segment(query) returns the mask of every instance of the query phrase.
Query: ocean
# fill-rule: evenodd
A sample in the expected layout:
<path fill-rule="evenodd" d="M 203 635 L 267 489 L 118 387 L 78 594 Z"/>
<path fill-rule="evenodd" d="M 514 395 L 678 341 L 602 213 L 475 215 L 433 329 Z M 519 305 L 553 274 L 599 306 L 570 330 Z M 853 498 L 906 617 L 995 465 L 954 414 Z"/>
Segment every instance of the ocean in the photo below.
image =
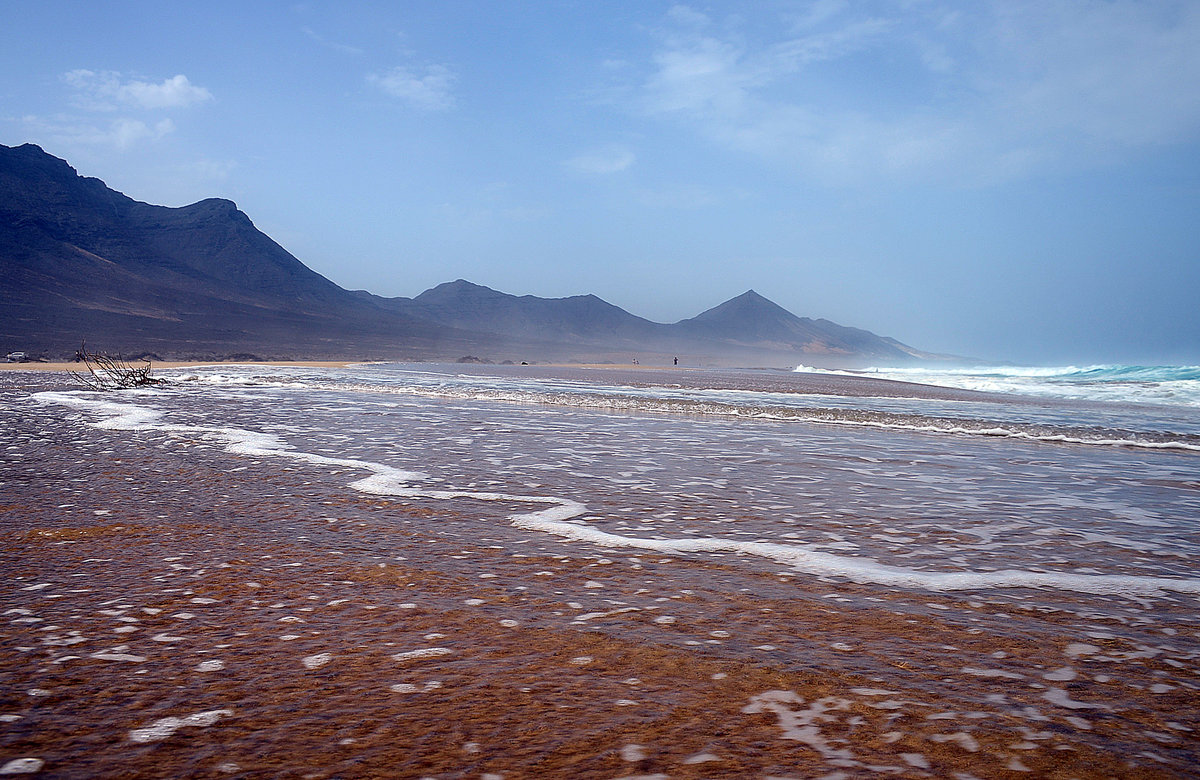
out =
<path fill-rule="evenodd" d="M 909 367 L 875 367 L 854 371 L 835 371 L 803 366 L 796 367 L 796 371 L 873 377 L 970 390 L 1053 398 L 1200 408 L 1200 366 L 1166 366 L 1102 364 L 1085 366 L 1033 367 L 1011 366 L 982 366 L 965 368 Z"/>
<path fill-rule="evenodd" d="M 9 657 L 38 658 L 49 684 L 22 666 L 23 687 L 53 691 L 70 668 L 145 670 L 132 697 L 141 708 L 113 722 L 118 744 L 151 743 L 182 760 L 249 769 L 254 740 L 318 761 L 318 777 L 346 771 L 347 762 L 408 762 L 400 776 L 942 776 L 1029 772 L 1039 776 L 1186 776 L 1195 770 L 1200 722 L 1200 422 L 1197 369 L 1120 367 L 849 372 L 406 364 L 366 364 L 337 369 L 229 366 L 163 371 L 162 387 L 102 394 L 62 385 L 4 391 L 0 400 L 16 421 L 0 497 L 17 510 L 10 519 Z M 260 702 L 255 690 L 293 690 L 299 674 L 338 704 L 300 703 L 303 719 Z M 84 610 L 68 584 L 104 583 L 97 560 L 138 568 Z M 101 633 L 87 622 L 105 611 L 127 632 L 86 647 L 45 643 Z M 58 741 L 21 738 L 78 771 L 80 745 L 58 730 Z M 205 687 L 198 665 L 214 662 L 242 682 Z M 518 715 L 547 729 L 518 729 L 537 750 L 502 735 Z M 9 691 L 10 724 L 29 723 L 28 699 Z M 153 556 L 133 551 L 129 535 L 155 539 Z M 427 732 L 387 722 L 401 714 L 423 720 Z M 214 737 L 175 744 L 168 737 L 181 729 Z M 186 705 L 170 688 L 183 679 L 195 694 Z M 194 615 L 141 629 L 171 612 Z M 219 743 L 222 728 L 244 740 Z"/>

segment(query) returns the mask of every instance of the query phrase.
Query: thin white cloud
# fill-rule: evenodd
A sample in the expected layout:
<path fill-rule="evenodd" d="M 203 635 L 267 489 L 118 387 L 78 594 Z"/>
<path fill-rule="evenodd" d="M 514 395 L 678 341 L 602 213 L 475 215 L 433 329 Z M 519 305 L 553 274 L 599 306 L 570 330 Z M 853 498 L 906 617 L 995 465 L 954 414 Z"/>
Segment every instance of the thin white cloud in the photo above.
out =
<path fill-rule="evenodd" d="M 175 121 L 163 115 L 169 110 L 183 108 L 212 100 L 212 93 L 206 88 L 195 85 L 182 73 L 158 82 L 128 77 L 117 71 L 95 71 L 87 69 L 77 69 L 62 74 L 61 81 L 70 88 L 69 101 L 73 107 L 87 113 L 63 114 L 48 120 L 31 117 L 30 124 L 39 125 L 46 136 L 70 148 L 109 148 L 124 152 L 141 144 L 159 141 L 176 130 Z M 106 114 L 113 118 L 98 122 L 95 113 Z"/>
<path fill-rule="evenodd" d="M 765 54 L 765 64 L 771 75 L 784 74 L 797 71 L 809 64 L 839 59 L 874 46 L 893 25 L 888 20 L 876 17 L 870 17 L 852 21 L 829 31 L 806 34 L 780 42 L 770 47 Z"/>
<path fill-rule="evenodd" d="M 1200 129 L 1200 6 L 1193 2 L 1136 2 L 1117 0 L 1104 3 L 1018 3 L 998 6 L 998 44 L 1010 54 L 1011 88 L 998 90 L 998 101 L 1020 127 L 1041 133 L 1075 135 L 1077 141 L 1104 146 L 1144 145 L 1175 141 Z"/>
<path fill-rule="evenodd" d="M 56 145 L 68 148 L 99 147 L 125 151 L 141 143 L 157 141 L 175 131 L 176 127 L 171 119 L 165 118 L 153 123 L 125 117 L 112 119 L 101 124 L 67 116 L 48 118 L 30 115 L 23 117 L 22 121 L 39 135 L 47 138 Z"/>
<path fill-rule="evenodd" d="M 456 102 L 451 89 L 457 77 L 447 67 L 436 64 L 430 64 L 421 69 L 415 69 L 404 66 L 397 66 L 383 73 L 372 73 L 367 76 L 367 81 L 387 94 L 423 111 L 440 111 L 452 108 Z"/>
<path fill-rule="evenodd" d="M 794 31 L 799 32 L 815 27 L 844 11 L 847 5 L 846 0 L 814 0 L 796 14 L 790 20 Z"/>
<path fill-rule="evenodd" d="M 306 26 L 302 28 L 302 32 L 313 41 L 326 48 L 346 54 L 357 56 L 364 54 L 364 50 L 355 46 L 344 44 L 329 40 L 315 31 L 310 27 Z"/>
<path fill-rule="evenodd" d="M 702 29 L 711 25 L 711 20 L 709 16 L 685 5 L 680 4 L 670 7 L 667 13 L 668 18 L 673 22 L 683 27 L 688 27 L 694 29 Z"/>
<path fill-rule="evenodd" d="M 179 108 L 211 100 L 213 96 L 208 89 L 191 84 L 185 75 L 178 74 L 157 84 L 138 81 L 131 81 L 121 85 L 119 95 L 122 100 L 145 109 Z"/>
<path fill-rule="evenodd" d="M 153 124 L 149 125 L 139 120 L 119 119 L 114 121 L 108 137 L 118 148 L 126 149 L 143 140 L 158 140 L 175 130 L 175 124 L 171 119 L 165 118 Z"/>
<path fill-rule="evenodd" d="M 717 143 L 832 180 L 850 181 L 894 175 L 980 181 L 1023 176 L 1045 165 L 1085 166 L 1137 147 L 1195 139 L 1200 131 L 1200 4 L 1179 0 L 1025 0 L 1000 0 L 984 5 L 935 0 L 898 5 L 829 2 L 812 3 L 802 15 L 779 21 L 766 36 L 752 37 L 736 25 L 707 24 L 683 7 L 672 8 L 637 94 L 636 106 L 651 117 L 675 119 Z M 888 91 L 877 89 L 872 73 L 888 80 Z"/>
<path fill-rule="evenodd" d="M 202 158 L 180 165 L 178 169 L 186 178 L 204 181 L 222 181 L 227 180 L 238 165 L 234 160 L 217 160 Z"/>
<path fill-rule="evenodd" d="M 88 110 L 111 111 L 116 110 L 114 94 L 119 87 L 119 80 L 116 73 L 110 72 L 104 74 L 85 69 L 78 69 L 63 73 L 60 80 L 74 90 L 69 100 L 74 106 Z"/>
<path fill-rule="evenodd" d="M 125 78 L 117 71 L 98 72 L 85 69 L 78 69 L 63 74 L 63 81 L 75 90 L 73 104 L 91 110 L 115 110 L 121 107 L 128 107 L 149 110 L 180 108 L 211 100 L 213 96 L 207 88 L 193 85 L 185 75 L 179 74 L 157 83 Z"/>
<path fill-rule="evenodd" d="M 637 196 L 640 203 L 648 207 L 655 208 L 689 210 L 705 208 L 719 203 L 722 199 L 717 193 L 708 188 L 696 186 L 675 185 L 663 188 L 640 191 Z"/>
<path fill-rule="evenodd" d="M 634 164 L 636 158 L 635 154 L 625 146 L 613 145 L 589 150 L 566 161 L 566 167 L 579 173 L 604 175 L 617 173 L 626 170 Z"/>
<path fill-rule="evenodd" d="M 755 75 L 743 66 L 743 52 L 733 44 L 707 37 L 676 41 L 654 55 L 655 71 L 645 86 L 646 107 L 653 113 L 679 112 L 699 118 L 708 117 L 715 119 L 737 117 L 743 109 L 749 91 L 754 85 Z"/>

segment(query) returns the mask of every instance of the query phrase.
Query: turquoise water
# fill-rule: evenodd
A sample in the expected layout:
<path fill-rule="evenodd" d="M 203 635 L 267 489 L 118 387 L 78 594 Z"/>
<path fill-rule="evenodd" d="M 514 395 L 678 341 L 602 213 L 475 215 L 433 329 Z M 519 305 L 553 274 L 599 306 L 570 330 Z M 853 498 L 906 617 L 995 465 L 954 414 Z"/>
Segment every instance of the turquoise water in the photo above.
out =
<path fill-rule="evenodd" d="M 1193 407 L 1200 408 L 1200 366 L 1155 366 L 1106 364 L 1102 365 L 1044 367 L 990 366 L 963 368 L 914 367 L 873 367 L 858 371 L 828 371 L 800 365 L 795 371 L 849 375 L 858 375 L 970 390 L 1067 399 Z"/>

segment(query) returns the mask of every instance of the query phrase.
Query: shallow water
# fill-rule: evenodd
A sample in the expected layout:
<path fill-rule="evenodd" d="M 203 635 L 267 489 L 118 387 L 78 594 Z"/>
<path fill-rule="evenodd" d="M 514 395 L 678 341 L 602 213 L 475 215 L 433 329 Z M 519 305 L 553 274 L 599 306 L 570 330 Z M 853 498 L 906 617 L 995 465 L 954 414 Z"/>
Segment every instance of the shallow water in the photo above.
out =
<path fill-rule="evenodd" d="M 520 510 L 520 497 L 560 507 L 539 530 L 568 540 L 628 548 L 748 556 L 810 574 L 843 577 L 859 582 L 943 590 L 1032 584 L 1091 593 L 1151 594 L 1200 592 L 1192 559 L 1200 550 L 1194 521 L 1200 514 L 1196 454 L 1136 446 L 1100 446 L 932 430 L 781 419 L 776 412 L 800 397 L 826 406 L 833 400 L 870 414 L 902 408 L 906 418 L 957 403 L 977 414 L 997 411 L 1028 417 L 1030 404 L 918 398 L 853 398 L 763 389 L 759 373 L 723 374 L 741 387 L 714 389 L 661 384 L 597 384 L 551 377 L 479 376 L 452 369 L 385 367 L 346 378 L 318 372 L 268 380 L 252 375 L 191 375 L 197 404 L 185 421 L 173 405 L 171 424 L 269 433 L 281 438 L 266 450 L 347 458 L 422 475 L 364 488 L 384 494 L 457 491 L 456 500 L 504 498 L 506 513 Z M 672 403 L 706 394 L 743 394 L 761 411 L 752 418 Z M 1137 409 L 1092 407 L 1077 411 L 1077 430 L 1119 416 L 1133 417 Z M 637 398 L 639 404 L 601 412 L 599 398 Z M 174 398 L 170 393 L 138 400 L 146 409 Z M 1058 404 L 1052 414 L 1066 419 L 1072 408 Z M 988 425 L 1013 425 L 1009 418 Z"/>
<path fill-rule="evenodd" d="M 792 372 L 717 370 L 645 371 L 494 366 L 479 367 L 382 364 L 339 370 L 293 370 L 283 373 L 251 368 L 176 373 L 179 378 L 221 385 L 271 385 L 296 389 L 344 389 L 361 392 L 583 407 L 608 410 L 804 422 L 1095 444 L 1200 451 L 1200 417 L 1193 408 L 1143 404 L 1094 402 L 1006 395 L 848 376 L 843 373 L 806 374 Z"/>
<path fill-rule="evenodd" d="M 452 705 L 491 724 L 497 712 L 464 703 L 467 680 L 484 672 L 530 696 L 526 717 L 568 705 L 577 679 L 594 688 L 569 753 L 603 762 L 577 775 L 618 777 L 620 768 L 679 776 L 750 776 L 814 770 L 935 776 L 994 765 L 1043 769 L 1063 763 L 1062 752 L 1099 752 L 1108 771 L 1186 773 L 1195 760 L 1198 577 L 1199 455 L 1189 450 L 1062 441 L 910 425 L 853 424 L 850 419 L 976 419 L 1012 430 L 1031 415 L 1052 415 L 1073 431 L 1095 431 L 1120 418 L 1135 439 L 1171 420 L 1159 410 L 996 399 L 896 385 L 853 383 L 852 396 L 835 383 L 763 372 L 638 372 L 402 366 L 313 371 L 257 368 L 180 372 L 168 389 L 103 395 L 64 390 L 3 396 L 26 430 L 8 443 L 9 475 L 54 471 L 37 414 L 62 418 L 55 430 L 81 432 L 77 466 L 140 492 L 106 502 L 63 479 L 56 498 L 21 495 L 19 479 L 3 482 L 30 571 L 14 572 L 8 641 L 46 647 L 46 675 L 82 663 L 163 668 L 162 649 L 195 645 L 165 625 L 142 631 L 150 608 L 207 618 L 212 634 L 186 674 L 237 669 L 247 685 L 284 686 L 297 675 L 346 674 L 358 687 L 385 663 L 421 671 L 377 680 L 391 696 L 423 696 L 415 711 L 431 716 Z M 110 544 L 126 533 L 111 512 L 146 535 L 158 523 L 164 554 L 120 582 L 123 591 L 82 611 L 63 574 L 33 563 L 36 544 L 71 545 L 83 570 L 128 555 Z M 187 707 L 142 707 L 127 741 L 237 728 L 279 745 L 294 722 L 275 711 L 249 729 L 245 693 L 216 687 Z M 222 571 L 248 581 L 326 575 L 306 584 L 315 601 L 263 598 Z M 529 773 L 495 745 L 436 765 L 448 777 L 468 766 Z M 81 614 L 115 609 L 119 643 L 75 649 L 71 636 L 94 636 Z M 264 637 L 246 619 L 274 605 L 287 663 L 263 660 Z M 194 579 L 196 592 L 168 608 L 145 575 Z M 668 714 L 690 707 L 725 712 L 731 724 L 719 740 L 701 720 L 676 722 Z M 821 421 L 775 413 L 796 401 L 852 415 Z M 629 731 L 628 743 L 587 747 L 582 732 Z M 374 706 L 347 704 L 337 723 L 380 717 Z M 744 751 L 765 738 L 779 754 L 764 763 Z M 256 546 L 262 563 L 220 551 L 230 544 Z M 376 605 L 349 624 L 339 613 L 364 598 Z M 703 739 L 689 745 L 670 722 Z M 1165 431 L 1186 444 L 1184 424 Z"/>

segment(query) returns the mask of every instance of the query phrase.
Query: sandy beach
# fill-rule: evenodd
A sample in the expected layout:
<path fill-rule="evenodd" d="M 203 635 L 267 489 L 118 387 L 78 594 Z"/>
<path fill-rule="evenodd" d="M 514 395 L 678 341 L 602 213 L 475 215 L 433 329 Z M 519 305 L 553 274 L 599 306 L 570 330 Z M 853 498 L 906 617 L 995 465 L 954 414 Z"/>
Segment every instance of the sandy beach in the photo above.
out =
<path fill-rule="evenodd" d="M 58 373 L 87 371 L 83 363 L 67 362 L 30 362 L 0 362 L 0 370 L 17 371 L 58 372 Z M 310 367 L 341 367 L 353 364 L 357 361 L 272 361 L 259 363 L 256 365 Z M 228 363 L 164 361 L 151 363 L 153 369 L 172 369 L 219 365 L 239 365 L 243 363 Z M 135 362 L 134 366 L 142 366 L 142 362 Z"/>
<path fill-rule="evenodd" d="M 563 451 L 576 424 L 587 440 L 618 435 L 595 413 L 530 418 L 519 439 L 487 442 L 519 427 L 525 408 L 403 400 L 379 431 L 400 425 L 421 456 L 410 465 L 438 471 L 448 487 L 475 493 L 391 495 L 346 487 L 386 453 L 366 432 L 388 396 L 298 395 L 296 405 L 229 398 L 216 407 L 199 391 L 159 400 L 165 422 L 130 431 L 114 424 L 119 407 L 65 407 L 32 392 L 74 390 L 62 377 L 43 373 L 36 388 L 7 373 L 0 381 L 0 399 L 12 412 L 0 466 L 4 587 L 0 644 L 0 763 L 25 760 L 45 777 L 586 777 L 1184 777 L 1195 771 L 1199 637 L 1195 596 L 1166 592 L 1129 596 L 1040 589 L 940 591 L 809 576 L 765 560 L 730 555 L 676 554 L 574 541 L 512 525 L 506 517 L 531 508 L 481 498 L 505 479 L 488 460 L 525 453 L 522 491 L 585 497 L 597 527 L 615 534 L 621 496 L 566 473 L 588 467 Z M 754 512 L 782 513 L 771 497 L 727 506 L 696 488 L 626 520 L 631 529 L 676 512 L 670 534 L 724 517 L 753 529 Z M 697 425 L 686 420 L 615 417 L 612 425 L 662 445 Z M 239 430 L 291 432 L 289 450 L 235 449 Z M 710 480 L 702 466 L 679 462 L 676 480 Z M 866 526 L 884 537 L 904 535 L 899 517 Z M 423 441 L 425 426 L 439 437 L 436 450 Z M 556 472 L 534 467 L 567 458 Z M 869 518 L 844 517 L 843 530 Z M 734 480 L 713 496 L 738 491 Z"/>

